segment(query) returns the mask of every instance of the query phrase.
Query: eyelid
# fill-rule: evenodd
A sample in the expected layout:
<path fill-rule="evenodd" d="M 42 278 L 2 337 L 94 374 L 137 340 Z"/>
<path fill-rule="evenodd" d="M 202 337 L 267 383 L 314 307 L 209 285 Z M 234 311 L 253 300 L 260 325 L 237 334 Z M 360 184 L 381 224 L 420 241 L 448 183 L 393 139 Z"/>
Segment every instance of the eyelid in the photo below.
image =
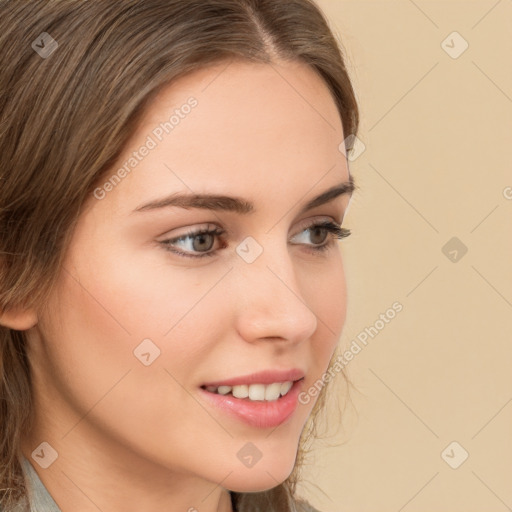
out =
<path fill-rule="evenodd" d="M 220 226 L 212 222 L 205 222 L 182 228 L 184 230 L 175 234 L 171 232 L 167 232 L 160 237 L 158 241 L 175 240 L 184 237 L 191 236 L 203 231 L 214 231 L 212 230 L 222 231 L 222 236 L 232 238 L 236 236 L 236 233 L 232 230 L 225 226 Z M 315 224 L 325 221 L 326 222 L 333 221 L 341 226 L 343 221 L 343 214 L 341 221 L 336 217 L 325 215 L 315 215 L 302 220 L 298 223 L 298 228 L 292 236 L 294 236 L 299 233 Z"/>
<path fill-rule="evenodd" d="M 223 236 L 230 236 L 233 234 L 228 228 L 222 227 L 212 222 L 206 222 L 204 223 L 199 223 L 190 225 L 182 228 L 178 228 L 174 230 L 167 231 L 156 240 L 159 241 L 174 240 L 190 236 L 197 235 L 197 233 L 209 231 L 222 231 Z M 178 231 L 176 235 L 174 231 Z"/>
<path fill-rule="evenodd" d="M 341 226 L 341 222 L 340 222 L 335 218 L 331 216 L 323 215 L 316 215 L 303 220 L 299 222 L 299 226 L 297 230 L 297 234 L 310 227 L 313 225 L 323 222 L 335 222 Z"/>

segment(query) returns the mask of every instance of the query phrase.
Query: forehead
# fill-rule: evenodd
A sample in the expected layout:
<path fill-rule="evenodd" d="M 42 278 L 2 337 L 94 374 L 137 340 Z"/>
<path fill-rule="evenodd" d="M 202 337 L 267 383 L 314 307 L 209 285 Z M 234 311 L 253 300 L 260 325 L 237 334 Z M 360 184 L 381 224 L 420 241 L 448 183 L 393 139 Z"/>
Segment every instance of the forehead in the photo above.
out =
<path fill-rule="evenodd" d="M 128 161 L 133 152 L 145 145 L 151 148 L 116 189 L 118 200 L 124 195 L 136 193 L 145 198 L 160 191 L 219 192 L 236 188 L 237 195 L 261 194 L 270 183 L 283 190 L 293 187 L 304 192 L 329 172 L 330 178 L 325 182 L 326 186 L 348 179 L 346 159 L 339 149 L 343 136 L 341 120 L 333 99 L 326 85 L 316 72 L 306 65 L 298 62 L 281 62 L 277 64 L 257 64 L 239 61 L 219 64 L 187 75 L 164 87 L 148 106 L 132 139 L 117 163 L 118 167 Z"/>
<path fill-rule="evenodd" d="M 182 115 L 165 142 L 177 146 L 187 142 L 188 137 L 193 131 L 196 150 L 203 144 L 212 150 L 216 141 L 229 142 L 225 139 L 230 137 L 256 145 L 271 138 L 278 132 L 283 142 L 300 136 L 311 139 L 323 139 L 328 144 L 342 137 L 341 120 L 333 99 L 324 81 L 311 67 L 299 62 L 282 62 L 271 64 L 251 63 L 243 61 L 233 61 L 213 66 L 187 75 L 162 89 L 147 109 L 140 125 L 139 135 L 147 133 L 171 118 L 172 113 L 183 109 L 188 99 L 192 97 L 197 100 L 197 106 L 188 114 Z"/>
<path fill-rule="evenodd" d="M 272 63 L 258 63 L 241 60 L 233 60 L 211 65 L 188 74 L 163 87 L 147 110 L 143 122 L 150 122 L 160 108 L 178 106 L 184 94 L 189 93 L 203 100 L 212 112 L 217 105 L 217 111 L 230 106 L 249 109 L 256 106 L 260 108 L 265 105 L 277 113 L 290 106 L 303 110 L 308 107 L 333 128 L 337 128 L 340 120 L 333 101 L 326 84 L 313 67 L 298 61 L 279 61 Z"/>

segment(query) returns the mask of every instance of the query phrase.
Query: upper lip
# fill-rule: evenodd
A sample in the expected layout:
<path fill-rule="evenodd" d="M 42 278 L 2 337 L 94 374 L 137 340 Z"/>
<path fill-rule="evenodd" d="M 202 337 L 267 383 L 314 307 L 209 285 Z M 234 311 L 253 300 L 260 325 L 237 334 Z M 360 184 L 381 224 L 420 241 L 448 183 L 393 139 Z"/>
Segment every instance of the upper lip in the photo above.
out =
<path fill-rule="evenodd" d="M 266 370 L 248 375 L 235 377 L 220 381 L 207 382 L 201 386 L 205 387 L 210 386 L 216 387 L 223 386 L 233 386 L 247 384 L 247 385 L 254 384 L 269 384 L 281 382 L 295 381 L 303 378 L 305 374 L 301 369 L 289 369 L 287 370 Z"/>

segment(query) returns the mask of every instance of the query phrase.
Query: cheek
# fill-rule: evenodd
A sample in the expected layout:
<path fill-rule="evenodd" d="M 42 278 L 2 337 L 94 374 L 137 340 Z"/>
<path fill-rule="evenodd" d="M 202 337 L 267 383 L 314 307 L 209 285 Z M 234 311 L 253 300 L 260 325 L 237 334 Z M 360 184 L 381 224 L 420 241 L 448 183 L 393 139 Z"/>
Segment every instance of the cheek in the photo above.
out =
<path fill-rule="evenodd" d="M 110 319 L 106 319 L 113 327 L 130 334 L 133 339 L 156 338 L 166 341 L 173 336 L 176 331 L 181 332 L 186 326 L 195 325 L 199 327 L 203 321 L 208 322 L 208 311 L 211 311 L 211 317 L 218 316 L 219 302 L 212 299 L 210 293 L 225 273 L 227 267 L 220 265 L 210 265 L 194 268 L 179 264 L 167 255 L 166 251 L 157 247 L 144 250 L 113 242 L 110 250 L 97 251 L 90 260 L 86 261 L 81 257 L 77 260 L 76 271 L 87 285 L 91 296 L 98 304 L 92 304 L 90 314 L 97 315 L 97 306 L 101 304 L 109 313 Z M 202 307 L 199 315 L 197 306 L 201 303 L 207 303 L 208 307 Z M 93 269 L 89 261 L 96 262 Z"/>
<path fill-rule="evenodd" d="M 208 419 L 180 384 L 187 386 L 187 380 L 201 349 L 195 346 L 193 332 L 204 330 L 197 322 L 183 321 L 187 332 L 175 329 L 166 337 L 159 334 L 161 330 L 169 330 L 173 323 L 172 315 L 156 329 L 150 320 L 151 314 L 156 315 L 155 304 L 144 300 L 144 287 L 153 288 L 135 275 L 120 281 L 115 280 L 115 272 L 123 272 L 118 269 L 108 275 L 108 280 L 101 280 L 98 273 L 85 275 L 85 270 L 74 267 L 76 273 L 81 269 L 80 284 L 66 273 L 57 292 L 59 299 L 52 304 L 53 315 L 41 323 L 49 348 L 52 385 L 56 387 L 73 414 L 62 418 L 62 431 L 66 432 L 78 424 L 78 431 L 93 425 L 137 450 L 163 454 L 162 443 L 166 443 L 169 458 L 178 455 L 180 443 L 168 443 L 171 439 L 185 439 L 192 434 L 201 437 L 201 424 Z M 153 339 L 160 352 L 154 360 L 154 348 L 151 344 L 143 350 L 150 353 L 151 364 L 145 366 L 133 353 L 144 339 Z M 188 422 L 175 422 L 179 414 L 195 420 Z M 176 317 L 184 316 L 177 310 Z"/>
<path fill-rule="evenodd" d="M 310 273 L 317 278 L 309 278 L 308 283 L 309 288 L 308 293 L 310 299 L 308 304 L 317 317 L 318 321 L 318 327 L 312 342 L 312 357 L 322 369 L 326 368 L 339 340 L 346 319 L 347 303 L 347 294 L 345 276 L 341 254 L 337 254 L 330 263 L 325 265 L 318 274 Z"/>
<path fill-rule="evenodd" d="M 73 268 L 73 274 L 64 271 L 46 317 L 40 323 L 40 327 L 44 333 L 52 366 L 52 374 L 61 392 L 66 393 L 75 409 L 82 415 L 133 366 L 134 359 L 132 351 L 135 340 L 123 318 L 119 314 L 108 287 L 97 287 L 99 277 L 90 278 L 83 269 Z"/>
<path fill-rule="evenodd" d="M 219 298 L 218 293 L 208 293 L 225 273 L 224 269 L 213 270 L 206 267 L 203 274 L 196 270 L 193 277 L 182 267 L 171 267 L 160 254 L 158 260 L 151 256 L 135 256 L 133 252 L 116 250 L 115 245 L 110 245 L 111 250 L 101 249 L 97 247 L 85 253 L 73 252 L 65 266 L 70 272 L 63 272 L 56 294 L 58 302 L 54 304 L 52 317 L 59 320 L 48 334 L 61 367 L 80 368 L 85 380 L 93 376 L 98 392 L 93 396 L 101 396 L 100 391 L 108 388 L 130 368 L 147 371 L 141 377 L 143 386 L 145 376 L 159 368 L 162 374 L 166 368 L 182 382 L 187 381 L 188 371 L 198 359 L 207 356 L 212 347 L 205 342 L 205 332 L 208 339 L 216 339 L 216 333 L 225 322 L 220 321 L 222 315 L 228 314 L 225 305 Z M 141 361 L 144 357 L 152 363 L 146 367 Z M 162 378 L 168 382 L 169 374 Z"/>

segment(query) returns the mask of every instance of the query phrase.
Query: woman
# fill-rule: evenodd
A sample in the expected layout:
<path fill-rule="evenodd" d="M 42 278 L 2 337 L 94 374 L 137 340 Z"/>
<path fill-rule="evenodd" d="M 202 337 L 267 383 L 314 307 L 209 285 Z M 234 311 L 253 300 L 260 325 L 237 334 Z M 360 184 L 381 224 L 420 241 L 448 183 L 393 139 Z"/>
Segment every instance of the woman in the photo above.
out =
<path fill-rule="evenodd" d="M 350 234 L 341 225 L 355 184 L 348 170 L 345 141 L 357 133 L 359 109 L 336 41 L 319 9 L 310 0 L 95 0 L 34 2 L 0 2 L 2 69 L 0 81 L 0 227 L 1 237 L 0 344 L 1 510 L 121 511 L 150 510 L 222 512 L 314 510 L 294 493 L 305 444 L 324 401 L 326 374 L 345 320 L 345 277 L 337 240 Z"/>

